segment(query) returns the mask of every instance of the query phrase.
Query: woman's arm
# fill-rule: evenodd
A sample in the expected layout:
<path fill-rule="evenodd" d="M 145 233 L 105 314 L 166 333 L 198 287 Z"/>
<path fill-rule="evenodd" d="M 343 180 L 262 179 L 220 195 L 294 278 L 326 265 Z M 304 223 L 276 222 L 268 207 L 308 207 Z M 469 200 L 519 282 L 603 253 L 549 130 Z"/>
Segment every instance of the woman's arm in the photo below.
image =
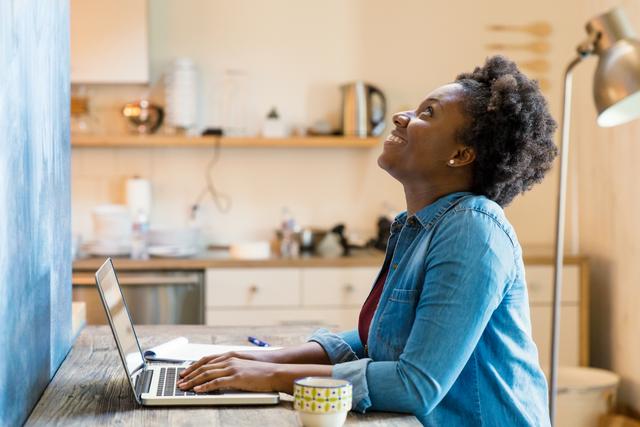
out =
<path fill-rule="evenodd" d="M 467 210 L 458 212 L 445 219 L 431 241 L 430 258 L 421 295 L 417 305 L 415 319 L 405 347 L 398 361 L 375 361 L 364 359 L 334 365 L 332 373 L 333 377 L 350 380 L 354 387 L 353 408 L 361 412 L 370 409 L 424 414 L 430 412 L 445 396 L 467 363 L 495 309 L 499 304 L 514 273 L 514 247 L 508 235 L 487 214 Z"/>

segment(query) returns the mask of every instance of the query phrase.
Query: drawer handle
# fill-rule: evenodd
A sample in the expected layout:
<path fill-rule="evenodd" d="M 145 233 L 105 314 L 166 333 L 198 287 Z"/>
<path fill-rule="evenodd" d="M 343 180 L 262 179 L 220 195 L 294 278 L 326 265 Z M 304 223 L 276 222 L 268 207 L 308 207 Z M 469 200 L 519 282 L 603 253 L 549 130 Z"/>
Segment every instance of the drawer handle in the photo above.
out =
<path fill-rule="evenodd" d="M 344 289 L 345 292 L 349 293 L 354 292 L 355 288 L 352 284 L 345 284 Z"/>
<path fill-rule="evenodd" d="M 253 284 L 252 284 L 249 289 L 249 291 L 252 295 L 253 294 L 257 293 L 259 289 L 257 285 Z"/>

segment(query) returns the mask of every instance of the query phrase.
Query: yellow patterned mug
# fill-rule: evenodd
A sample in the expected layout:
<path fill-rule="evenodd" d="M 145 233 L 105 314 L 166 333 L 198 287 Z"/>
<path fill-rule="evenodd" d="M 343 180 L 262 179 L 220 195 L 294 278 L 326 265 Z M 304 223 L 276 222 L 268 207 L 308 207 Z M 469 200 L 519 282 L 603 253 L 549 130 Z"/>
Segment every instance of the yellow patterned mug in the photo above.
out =
<path fill-rule="evenodd" d="M 307 377 L 298 379 L 294 381 L 294 407 L 298 413 L 301 423 L 306 427 L 339 427 L 344 424 L 348 412 L 351 408 L 352 402 L 352 386 L 350 382 L 345 380 L 328 377 Z"/>

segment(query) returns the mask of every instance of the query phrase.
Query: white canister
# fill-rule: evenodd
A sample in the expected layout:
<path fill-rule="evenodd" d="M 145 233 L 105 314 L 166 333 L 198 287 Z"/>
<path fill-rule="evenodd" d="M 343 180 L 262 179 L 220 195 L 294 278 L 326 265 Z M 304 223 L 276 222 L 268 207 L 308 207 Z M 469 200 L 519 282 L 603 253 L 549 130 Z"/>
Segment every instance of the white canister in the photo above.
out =
<path fill-rule="evenodd" d="M 192 128 L 196 125 L 197 117 L 197 107 L 198 79 L 196 67 L 193 61 L 187 58 L 181 58 L 173 61 L 165 77 L 166 119 L 168 125 L 177 128 L 188 129 Z"/>
<path fill-rule="evenodd" d="M 150 219 L 152 200 L 151 181 L 137 177 L 126 180 L 125 185 L 126 204 L 127 204 L 131 218 L 135 218 L 138 214 L 143 214 Z"/>

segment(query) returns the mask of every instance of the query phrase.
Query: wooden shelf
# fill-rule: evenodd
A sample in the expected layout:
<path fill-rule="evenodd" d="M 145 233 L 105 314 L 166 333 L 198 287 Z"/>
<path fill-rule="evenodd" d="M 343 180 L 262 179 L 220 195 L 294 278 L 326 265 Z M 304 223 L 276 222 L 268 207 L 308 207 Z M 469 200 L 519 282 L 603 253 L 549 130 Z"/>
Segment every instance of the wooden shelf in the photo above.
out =
<path fill-rule="evenodd" d="M 379 144 L 380 139 L 376 137 L 370 138 L 331 136 L 298 137 L 282 138 L 240 137 L 191 136 L 175 135 L 71 135 L 71 145 L 75 148 L 135 148 L 178 147 L 193 148 L 214 146 L 219 140 L 221 147 L 236 147 L 257 148 L 261 147 L 276 148 L 371 148 Z"/>

